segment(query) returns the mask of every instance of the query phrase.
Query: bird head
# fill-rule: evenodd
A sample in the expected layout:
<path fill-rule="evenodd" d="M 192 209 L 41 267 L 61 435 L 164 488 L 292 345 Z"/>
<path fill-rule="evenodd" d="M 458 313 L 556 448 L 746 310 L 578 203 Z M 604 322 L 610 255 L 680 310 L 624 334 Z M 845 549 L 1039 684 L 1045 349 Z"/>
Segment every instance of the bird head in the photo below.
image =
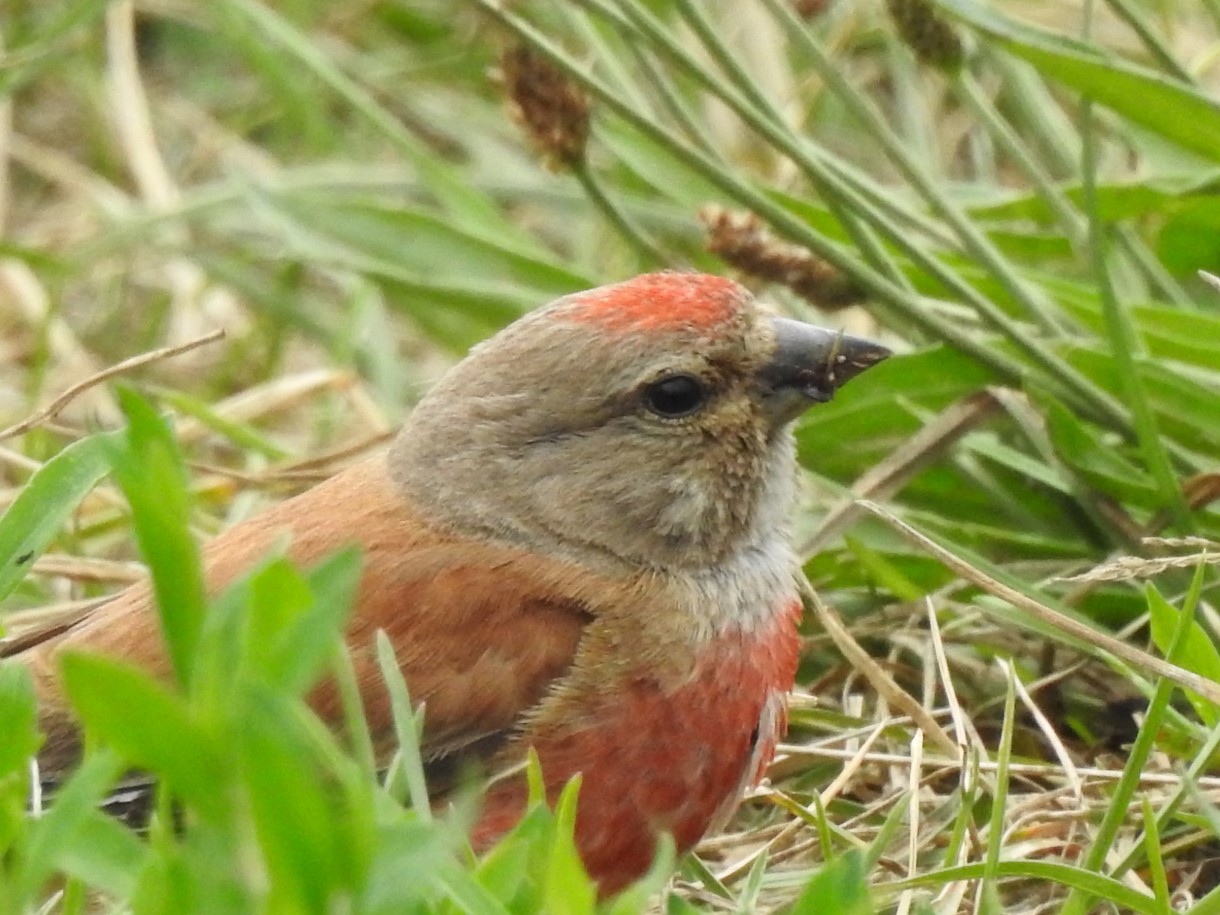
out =
<path fill-rule="evenodd" d="M 708 568 L 734 553 L 783 536 L 792 498 L 795 462 L 790 425 L 808 406 L 829 400 L 842 384 L 889 355 L 880 345 L 766 313 L 743 287 L 723 278 L 691 273 L 658 273 L 562 298 L 525 316 L 475 348 L 437 383 L 415 410 L 390 451 L 391 473 L 433 520 L 456 529 L 584 561 L 657 568 Z"/>

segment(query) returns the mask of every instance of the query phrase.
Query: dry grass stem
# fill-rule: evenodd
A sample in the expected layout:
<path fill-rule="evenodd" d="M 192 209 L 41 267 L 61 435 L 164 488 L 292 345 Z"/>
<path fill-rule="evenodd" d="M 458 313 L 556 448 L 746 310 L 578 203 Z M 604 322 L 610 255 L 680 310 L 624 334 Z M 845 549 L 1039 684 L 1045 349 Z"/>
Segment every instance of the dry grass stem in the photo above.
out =
<path fill-rule="evenodd" d="M 921 783 L 921 765 L 923 746 L 923 731 L 917 730 L 913 733 L 910 745 L 911 764 L 908 773 L 908 855 L 906 873 L 908 877 L 915 877 L 919 871 L 919 841 L 921 805 L 920 801 Z M 905 890 L 900 893 L 897 909 L 898 915 L 907 915 L 914 900 L 914 890 Z"/>
<path fill-rule="evenodd" d="M 353 445 L 340 448 L 280 467 L 256 472 L 244 471 L 200 461 L 187 462 L 193 470 L 256 487 L 268 487 L 286 483 L 315 483 L 328 479 L 349 464 L 368 455 L 393 439 L 396 429 L 370 435 Z"/>
<path fill-rule="evenodd" d="M 1220 542 L 1206 538 L 1194 536 L 1186 537 L 1148 537 L 1142 538 L 1141 543 L 1146 546 L 1159 548 L 1182 549 L 1198 549 L 1206 551 L 1215 551 L 1220 552 Z"/>
<path fill-rule="evenodd" d="M 856 751 L 825 746 L 818 744 L 802 745 L 782 743 L 780 750 L 793 758 L 822 758 L 854 762 L 857 755 Z M 1009 770 L 1012 775 L 1042 780 L 1067 782 L 1068 778 L 1060 765 L 1009 762 Z M 1141 785 L 1177 788 L 1182 787 L 1189 779 L 1179 773 L 1166 771 L 1146 771 L 1139 775 Z M 1124 774 L 1121 769 L 1109 769 L 1090 766 L 1076 766 L 1074 771 L 1083 785 L 1091 780 L 1113 782 L 1121 778 Z M 859 763 L 906 767 L 910 765 L 910 756 L 897 753 L 869 752 L 860 757 Z M 924 756 L 920 764 L 925 768 L 961 771 L 966 767 L 962 760 L 940 756 Z M 1220 797 L 1220 776 L 1201 776 L 1190 780 L 1202 790 Z M 996 761 L 980 760 L 978 766 L 980 772 L 994 773 L 1000 764 Z"/>
<path fill-rule="evenodd" d="M 856 641 L 835 613 L 820 600 L 806 584 L 802 595 L 806 604 L 852 666 L 861 673 L 883 698 L 916 721 L 921 729 L 925 730 L 935 743 L 948 753 L 953 754 L 959 752 L 959 747 L 923 707 L 900 686 Z"/>
<path fill-rule="evenodd" d="M 831 783 L 819 793 L 819 805 L 824 811 L 853 780 L 867 759 L 871 749 L 881 737 L 890 722 L 882 722 L 873 727 L 863 743 L 853 751 L 853 756 L 847 760 Z M 716 876 L 723 883 L 730 883 L 746 875 L 760 856 L 786 844 L 807 826 L 803 819 L 793 819 L 762 845 Z M 807 812 L 815 815 L 815 811 L 811 806 Z M 792 805 L 799 807 L 799 802 L 791 800 Z M 767 788 L 763 793 L 772 793 L 772 789 Z"/>
<path fill-rule="evenodd" d="M 49 605 L 30 610 L 9 612 L 4 617 L 5 636 L 0 637 L 0 658 L 17 654 L 26 648 L 43 640 L 51 633 L 65 630 L 83 619 L 110 598 L 102 597 L 67 602 Z"/>
<path fill-rule="evenodd" d="M 1220 565 L 1220 552 L 1200 552 L 1180 556 L 1166 557 L 1144 557 L 1124 556 L 1079 574 L 1058 579 L 1065 582 L 1082 583 L 1123 581 L 1154 577 L 1170 569 L 1184 569 L 1196 567 L 1201 564 L 1206 565 Z"/>
<path fill-rule="evenodd" d="M 965 717 L 953 683 L 938 620 L 932 600 L 928 598 L 925 602 L 929 627 L 930 639 L 942 687 L 944 691 L 955 738 L 960 752 L 964 752 L 967 742 L 967 735 Z"/>
<path fill-rule="evenodd" d="M 178 345 L 163 347 L 128 359 L 97 372 L 65 390 L 49 404 L 19 423 L 0 431 L 0 441 L 22 434 L 56 416 L 73 400 L 85 391 L 122 374 L 158 361 L 176 356 L 222 339 L 225 335 L 223 330 L 217 329 L 203 336 Z"/>
<path fill-rule="evenodd" d="M 1183 668 L 1118 640 L 1059 612 L 990 577 L 933 541 L 878 505 L 862 500 L 860 505 L 889 524 L 909 540 L 926 550 L 954 572 L 991 594 L 1028 613 L 1033 617 L 1076 639 L 1150 673 L 1163 677 L 1178 685 L 1199 693 L 1215 703 L 1220 704 L 1220 685 Z"/>
<path fill-rule="evenodd" d="M 77 582 L 104 583 L 126 585 L 142 580 L 146 575 L 144 567 L 137 563 L 48 553 L 37 558 L 33 564 L 33 573 L 69 579 Z"/>
<path fill-rule="evenodd" d="M 852 485 L 851 494 L 828 510 L 812 534 L 799 545 L 801 555 L 811 555 L 827 547 L 847 530 L 862 514 L 861 499 L 887 500 L 895 495 L 915 476 L 949 452 L 963 436 L 977 428 L 1000 411 L 1000 403 L 991 393 L 984 391 L 966 398 L 945 409 L 892 452 L 871 468 Z"/>
<path fill-rule="evenodd" d="M 175 205 L 180 196 L 158 148 L 147 96 L 139 71 L 135 33 L 134 0 L 115 0 L 106 9 L 106 36 L 109 70 L 108 86 L 111 97 L 111 112 L 128 165 L 142 196 L 157 208 Z"/>
<path fill-rule="evenodd" d="M 212 410 L 227 421 L 244 423 L 302 405 L 307 405 L 322 391 L 345 391 L 358 382 L 350 371 L 324 368 L 318 368 L 281 376 L 249 387 L 212 405 Z M 211 428 L 201 421 L 186 417 L 176 427 L 176 434 L 180 441 L 190 444 L 212 433 Z"/>
<path fill-rule="evenodd" d="M 1033 718 L 1044 738 L 1052 748 L 1074 793 L 1079 804 L 1083 807 L 1084 797 L 1082 782 L 1069 753 L 1058 733 L 1031 695 L 1012 666 L 1001 658 L 995 661 L 1012 679 L 1018 698 Z"/>

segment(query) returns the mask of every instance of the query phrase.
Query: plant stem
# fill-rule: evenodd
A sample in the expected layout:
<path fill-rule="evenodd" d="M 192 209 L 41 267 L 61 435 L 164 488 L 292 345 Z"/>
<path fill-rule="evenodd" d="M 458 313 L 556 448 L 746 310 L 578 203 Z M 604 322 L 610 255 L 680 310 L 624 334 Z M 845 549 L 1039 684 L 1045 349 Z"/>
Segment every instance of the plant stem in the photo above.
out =
<path fill-rule="evenodd" d="M 769 221 L 779 233 L 804 246 L 852 278 L 876 298 L 878 306 L 895 318 L 900 318 L 945 341 L 995 371 L 1009 383 L 1024 385 L 1028 379 L 1029 366 L 1003 353 L 1000 349 L 969 334 L 962 326 L 937 315 L 906 289 L 864 266 L 841 247 L 817 233 L 778 204 L 631 107 L 539 31 L 492 0 L 474 0 L 486 12 L 582 84 L 594 96 L 626 122 L 672 152 L 674 156 L 736 200 Z M 1128 415 L 1105 392 L 1095 387 L 1013 321 L 983 300 L 1007 329 L 1011 340 L 1046 374 L 1042 381 L 1060 398 L 1128 435 L 1134 435 Z"/>
<path fill-rule="evenodd" d="M 670 261 L 641 228 L 637 226 L 627 213 L 606 194 L 590 168 L 586 160 L 582 159 L 570 165 L 571 172 L 579 182 L 591 201 L 603 214 L 611 224 L 645 262 L 654 267 L 666 264 Z"/>

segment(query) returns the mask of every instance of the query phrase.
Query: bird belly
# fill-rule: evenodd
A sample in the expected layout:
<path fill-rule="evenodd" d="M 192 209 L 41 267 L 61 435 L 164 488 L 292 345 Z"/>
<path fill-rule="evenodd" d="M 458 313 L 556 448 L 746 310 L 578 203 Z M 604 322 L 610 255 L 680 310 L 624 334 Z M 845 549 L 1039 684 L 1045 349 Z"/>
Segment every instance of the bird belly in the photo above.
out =
<path fill-rule="evenodd" d="M 605 685 L 604 700 L 581 727 L 560 733 L 531 734 L 528 741 L 537 752 L 551 801 L 576 773 L 583 777 L 577 809 L 576 842 L 587 869 L 598 882 L 603 895 L 612 893 L 645 873 L 653 861 L 658 833 L 670 833 L 680 853 L 689 849 L 734 809 L 744 787 L 760 778 L 786 725 L 785 695 L 794 679 L 797 656 L 796 605 L 789 612 L 781 614 L 760 632 L 728 631 L 701 648 L 690 679 L 675 688 L 666 689 L 646 674 L 625 678 L 625 682 Z M 475 847 L 485 847 L 515 824 L 526 803 L 522 777 L 494 783 L 486 796 L 484 812 L 474 832 Z"/>

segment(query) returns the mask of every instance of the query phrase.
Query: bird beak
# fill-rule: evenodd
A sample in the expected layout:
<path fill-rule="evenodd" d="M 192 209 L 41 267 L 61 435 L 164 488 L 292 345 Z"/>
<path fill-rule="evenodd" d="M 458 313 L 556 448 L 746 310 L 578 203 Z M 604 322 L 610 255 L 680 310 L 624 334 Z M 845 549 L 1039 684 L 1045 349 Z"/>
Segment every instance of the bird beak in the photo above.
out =
<path fill-rule="evenodd" d="M 871 341 L 785 318 L 771 317 L 777 345 L 772 356 L 759 374 L 765 406 L 776 428 L 794 419 L 813 404 L 829 402 L 841 386 L 891 355 L 891 350 Z"/>

